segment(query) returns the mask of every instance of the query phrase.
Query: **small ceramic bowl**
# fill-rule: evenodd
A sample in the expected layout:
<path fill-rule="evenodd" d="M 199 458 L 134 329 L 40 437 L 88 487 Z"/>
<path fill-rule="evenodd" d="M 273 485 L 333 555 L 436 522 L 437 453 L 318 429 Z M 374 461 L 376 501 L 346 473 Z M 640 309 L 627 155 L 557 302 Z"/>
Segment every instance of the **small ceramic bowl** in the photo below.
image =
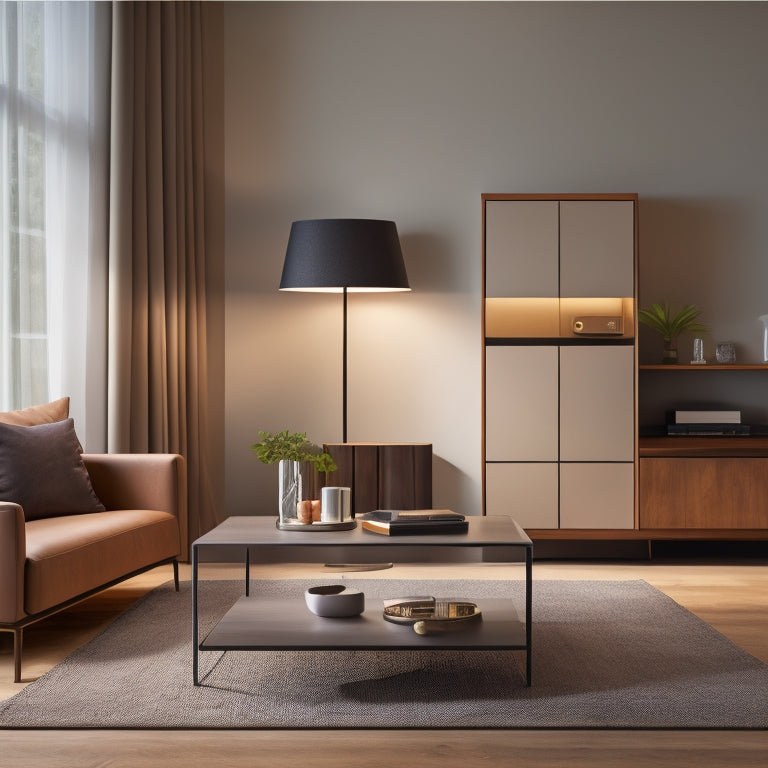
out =
<path fill-rule="evenodd" d="M 305 595 L 306 604 L 311 612 L 318 616 L 331 618 L 350 617 L 361 614 L 364 610 L 365 605 L 364 598 L 364 593 L 357 589 L 343 585 L 328 585 L 312 587 L 306 590 Z"/>

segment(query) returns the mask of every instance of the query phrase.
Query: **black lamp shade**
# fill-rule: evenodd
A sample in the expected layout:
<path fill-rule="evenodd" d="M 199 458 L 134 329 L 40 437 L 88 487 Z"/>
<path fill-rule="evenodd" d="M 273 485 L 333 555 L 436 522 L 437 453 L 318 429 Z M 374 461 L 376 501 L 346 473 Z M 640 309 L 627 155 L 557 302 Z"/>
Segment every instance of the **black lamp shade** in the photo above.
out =
<path fill-rule="evenodd" d="M 292 225 L 279 290 L 327 291 L 347 289 L 351 291 L 405 291 L 410 290 L 396 226 L 394 221 L 362 219 L 317 219 L 296 221 Z"/>

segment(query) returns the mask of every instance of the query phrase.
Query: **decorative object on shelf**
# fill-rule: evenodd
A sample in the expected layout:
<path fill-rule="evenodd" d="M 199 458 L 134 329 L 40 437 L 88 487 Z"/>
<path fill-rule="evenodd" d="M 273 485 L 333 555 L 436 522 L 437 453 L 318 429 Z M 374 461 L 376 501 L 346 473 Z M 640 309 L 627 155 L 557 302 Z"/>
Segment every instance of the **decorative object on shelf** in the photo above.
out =
<path fill-rule="evenodd" d="M 716 344 L 716 358 L 718 363 L 725 364 L 734 364 L 736 361 L 736 355 L 735 344 L 732 342 L 726 342 Z"/>
<path fill-rule="evenodd" d="M 311 612 L 318 616 L 328 618 L 341 618 L 357 616 L 364 612 L 365 604 L 365 597 L 363 592 L 358 589 L 344 585 L 330 585 L 310 587 L 305 592 L 305 599 L 307 606 Z"/>
<path fill-rule="evenodd" d="M 351 509 L 351 488 L 347 487 L 335 487 L 327 486 L 322 488 L 321 493 L 321 512 L 320 521 L 326 523 L 341 523 L 347 521 L 352 520 Z"/>
<path fill-rule="evenodd" d="M 687 331 L 708 331 L 708 327 L 697 320 L 701 312 L 695 305 L 687 305 L 676 314 L 672 314 L 667 302 L 663 304 L 652 303 L 648 309 L 639 309 L 638 320 L 642 323 L 661 334 L 664 341 L 664 349 L 661 361 L 666 364 L 674 364 L 678 362 L 677 339 L 680 334 Z"/>
<path fill-rule="evenodd" d="M 292 529 L 299 525 L 308 526 L 316 522 L 321 522 L 321 505 L 320 500 L 303 499 L 303 467 L 313 466 L 318 471 L 327 474 L 337 468 L 331 455 L 307 439 L 306 433 L 291 433 L 287 430 L 275 433 L 269 433 L 259 429 L 260 442 L 251 446 L 260 461 L 266 464 L 278 463 L 279 510 L 278 527 L 288 526 Z"/>
<path fill-rule="evenodd" d="M 343 294 L 342 393 L 342 442 L 347 443 L 347 292 L 383 292 L 410 291 L 396 226 L 393 221 L 362 219 L 318 219 L 292 222 L 279 290 L 286 291 L 323 292 L 339 292 Z"/>
<path fill-rule="evenodd" d="M 764 363 L 768 363 L 768 314 L 764 315 L 760 315 L 758 319 L 762 322 L 763 326 L 763 355 L 762 359 Z"/>
<path fill-rule="evenodd" d="M 707 363 L 704 356 L 703 338 L 695 338 L 693 344 L 693 356 L 691 362 L 694 365 L 703 365 Z"/>
<path fill-rule="evenodd" d="M 482 620 L 482 614 L 476 603 L 458 599 L 438 600 L 433 597 L 409 597 L 384 601 L 384 620 L 394 623 L 412 626 L 415 632 L 420 635 L 430 635 L 469 628 Z"/>

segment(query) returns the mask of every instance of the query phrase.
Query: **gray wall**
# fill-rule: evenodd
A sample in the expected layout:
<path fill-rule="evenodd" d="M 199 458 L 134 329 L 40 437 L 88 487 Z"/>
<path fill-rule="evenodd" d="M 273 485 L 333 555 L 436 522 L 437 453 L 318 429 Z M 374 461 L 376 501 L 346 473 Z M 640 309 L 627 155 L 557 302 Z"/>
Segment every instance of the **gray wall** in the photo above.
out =
<path fill-rule="evenodd" d="M 480 306 L 481 192 L 637 192 L 640 196 L 640 302 L 698 303 L 713 331 L 705 336 L 711 354 L 714 341 L 736 340 L 740 360 L 759 361 L 763 343 L 757 316 L 768 311 L 768 173 L 766 84 L 768 4 L 735 2 L 465 3 L 237 3 L 225 4 L 226 426 L 227 513 L 276 513 L 276 469 L 258 464 L 249 449 L 260 428 L 306 430 L 316 442 L 341 440 L 341 299 L 331 295 L 278 293 L 277 287 L 291 221 L 304 218 L 367 217 L 397 221 L 413 293 L 350 297 L 350 440 L 431 441 L 434 445 L 434 504 L 468 512 L 480 510 Z M 653 362 L 660 354 L 660 340 L 642 333 L 640 359 Z"/>

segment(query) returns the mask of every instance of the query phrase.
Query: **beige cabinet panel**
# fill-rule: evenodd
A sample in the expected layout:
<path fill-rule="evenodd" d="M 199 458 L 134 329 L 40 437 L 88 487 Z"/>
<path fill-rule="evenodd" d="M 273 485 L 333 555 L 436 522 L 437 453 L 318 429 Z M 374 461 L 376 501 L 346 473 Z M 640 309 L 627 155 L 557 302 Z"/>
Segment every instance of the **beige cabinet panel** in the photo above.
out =
<path fill-rule="evenodd" d="M 558 527 L 558 465 L 554 463 L 501 463 L 486 465 L 486 515 L 510 515 L 524 528 L 553 529 Z"/>
<path fill-rule="evenodd" d="M 566 463 L 560 465 L 560 527 L 564 529 L 630 529 L 634 527 L 634 464 Z"/>
<path fill-rule="evenodd" d="M 487 201 L 485 211 L 485 297 L 558 297 L 558 201 L 517 201 Z"/>
<path fill-rule="evenodd" d="M 556 347 L 530 346 L 488 346 L 486 351 L 485 416 L 486 461 L 558 461 L 558 351 Z"/>
<path fill-rule="evenodd" d="M 560 295 L 564 297 L 634 297 L 634 203 L 630 201 L 586 201 L 565 200 L 560 202 Z"/>
<path fill-rule="evenodd" d="M 560 460 L 565 461 L 634 461 L 634 349 L 630 346 L 582 346 L 578 347 L 561 347 L 560 352 Z"/>

